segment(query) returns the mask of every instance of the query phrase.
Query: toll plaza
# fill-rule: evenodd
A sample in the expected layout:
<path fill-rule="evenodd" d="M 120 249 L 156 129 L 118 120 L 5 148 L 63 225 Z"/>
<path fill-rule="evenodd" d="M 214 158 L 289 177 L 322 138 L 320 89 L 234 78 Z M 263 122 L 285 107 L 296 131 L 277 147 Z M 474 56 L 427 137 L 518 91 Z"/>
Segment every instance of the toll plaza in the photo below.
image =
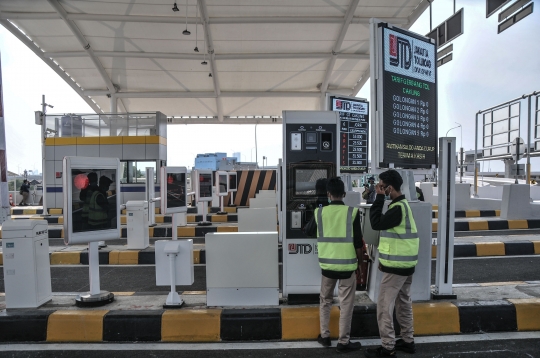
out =
<path fill-rule="evenodd" d="M 463 32 L 463 9 L 455 13 L 433 33 L 419 34 L 409 30 L 422 13 L 431 10 L 429 0 L 398 1 L 377 6 L 362 0 L 343 1 L 333 6 L 321 0 L 316 7 L 302 0 L 291 0 L 286 7 L 274 3 L 261 10 L 257 4 L 231 0 L 227 6 L 204 0 L 162 4 L 85 3 L 51 0 L 33 3 L 0 2 L 0 23 L 64 79 L 96 113 L 52 113 L 44 97 L 32 120 L 41 128 L 43 176 L 41 206 L 3 208 L 1 233 L 0 342 L 204 342 L 315 341 L 319 332 L 320 271 L 317 242 L 303 231 L 317 209 L 329 203 L 320 180 L 340 176 L 347 187 L 346 204 L 360 209 L 367 264 L 358 274 L 351 337 L 363 339 L 378 338 L 376 305 L 381 277 L 378 252 L 379 232 L 372 229 L 362 185 L 390 168 L 398 171 L 404 180 L 402 188 L 417 224 L 420 247 L 412 292 L 416 337 L 490 332 L 539 332 L 540 326 L 540 277 L 537 270 L 522 269 L 539 263 L 540 193 L 532 182 L 535 173 L 529 161 L 540 153 L 538 127 L 540 94 L 536 91 L 477 112 L 475 120 L 475 151 L 467 155 L 454 136 L 440 136 L 438 69 L 448 61 L 446 45 Z M 175 154 L 167 150 L 174 140 L 166 129 L 179 124 L 246 124 L 282 126 L 282 144 L 279 163 L 263 168 L 229 162 L 214 170 L 170 165 Z M 481 177 L 479 161 L 505 160 L 506 177 Z M 335 299 L 331 317 L 332 338 L 336 338 L 340 303 Z M 355 97 L 370 78 L 371 98 Z M 3 204 L 9 195 L 0 191 Z M 526 157 L 527 166 L 517 163 Z"/>

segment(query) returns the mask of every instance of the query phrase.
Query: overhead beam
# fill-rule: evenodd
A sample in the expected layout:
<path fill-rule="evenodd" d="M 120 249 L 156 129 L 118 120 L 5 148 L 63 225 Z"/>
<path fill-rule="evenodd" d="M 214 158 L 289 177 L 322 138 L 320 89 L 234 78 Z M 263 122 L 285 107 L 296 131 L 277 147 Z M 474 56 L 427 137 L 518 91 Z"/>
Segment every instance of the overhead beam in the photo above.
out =
<path fill-rule="evenodd" d="M 343 20 L 342 26 L 339 34 L 336 40 L 332 49 L 332 55 L 328 63 L 324 78 L 323 79 L 321 87 L 321 98 L 320 109 L 323 110 L 325 102 L 325 95 L 328 88 L 330 78 L 337 59 L 337 54 L 341 49 L 343 42 L 345 36 L 347 32 L 351 21 L 353 17 L 359 2 L 359 0 L 351 0 L 351 2 Z"/>
<path fill-rule="evenodd" d="M 324 53 L 240 53 L 236 54 L 215 54 L 215 60 L 256 60 L 279 59 L 322 59 L 329 58 L 332 54 Z M 169 53 L 147 52 L 136 52 L 104 51 L 94 51 L 94 54 L 98 57 L 142 58 L 165 59 L 200 60 L 200 54 Z M 87 53 L 83 51 L 66 51 L 62 52 L 46 52 L 45 55 L 52 58 L 63 58 L 86 57 Z M 335 56 L 342 59 L 364 59 L 369 60 L 369 54 L 365 53 L 339 53 Z"/>
<path fill-rule="evenodd" d="M 0 19 L 0 23 L 10 32 L 16 37 L 32 51 L 65 81 L 76 93 L 80 95 L 83 100 L 97 113 L 102 112 L 101 108 L 93 101 L 84 94 L 82 88 L 64 71 L 53 61 L 50 58 L 46 57 L 39 47 L 19 30 L 19 29 L 10 22 L 4 19 Z"/>
<path fill-rule="evenodd" d="M 343 17 L 299 17 L 217 17 L 209 18 L 209 24 L 304 24 L 308 23 L 319 24 L 339 24 L 343 23 Z M 179 16 L 152 16 L 130 15 L 92 14 L 68 13 L 66 17 L 70 20 L 85 21 L 102 21 L 125 22 L 162 23 L 185 24 L 186 18 Z M 25 20 L 39 20 L 62 19 L 57 13 L 47 12 L 40 12 L 36 13 L 28 12 L 4 12 L 0 15 L 0 19 Z M 390 22 L 394 24 L 408 24 L 410 19 L 401 17 L 402 18 L 379 18 L 385 22 Z M 352 24 L 369 24 L 369 18 L 365 17 L 354 17 L 350 20 Z M 199 21 L 195 17 L 190 17 L 186 20 L 188 24 L 194 24 Z"/>
<path fill-rule="evenodd" d="M 148 91 L 144 92 L 118 92 L 114 94 L 115 97 L 120 98 L 217 98 L 215 92 L 207 91 L 209 92 L 168 91 Z M 321 94 L 318 92 L 282 91 L 281 92 L 275 91 L 232 91 L 230 92 L 220 92 L 220 97 L 227 98 L 278 98 L 283 97 L 306 98 L 316 98 Z M 106 96 L 110 94 L 108 91 L 98 90 L 84 90 L 81 95 L 88 96 L 94 96 L 98 97 L 102 96 Z M 335 91 L 340 91 L 343 89 L 338 89 Z"/>
<path fill-rule="evenodd" d="M 57 0 L 48 0 L 49 4 L 54 8 L 77 39 L 88 55 L 94 64 L 99 73 L 108 89 L 112 92 L 116 92 L 115 88 L 112 82 L 98 58 L 95 55 L 89 43 L 82 33 L 73 21 L 73 20 L 68 19 L 68 15 L 64 8 L 59 4 Z"/>
<path fill-rule="evenodd" d="M 405 29 L 409 29 L 423 13 L 428 7 L 429 9 L 429 1 L 427 0 L 422 0 L 422 1 L 413 11 L 408 17 L 404 27 Z M 392 21 L 386 21 L 384 22 L 388 22 L 392 23 Z M 431 0 L 432 3 L 435 0 Z"/>
<path fill-rule="evenodd" d="M 204 34 L 206 38 L 206 45 L 209 56 L 209 62 L 214 86 L 214 90 L 216 95 L 216 106 L 218 119 L 220 122 L 223 121 L 223 108 L 222 103 L 220 97 L 221 92 L 220 88 L 219 79 L 215 62 L 216 62 L 215 53 L 213 43 L 212 35 L 210 29 L 208 12 L 205 0 L 198 0 L 199 9 L 201 21 L 204 27 Z"/>
<path fill-rule="evenodd" d="M 268 118 L 252 117 L 246 118 L 226 117 L 222 122 L 218 121 L 217 117 L 201 117 L 181 118 L 171 117 L 167 118 L 167 124 L 181 124 L 185 125 L 190 124 L 252 124 L 282 124 L 282 118 L 277 116 Z"/>

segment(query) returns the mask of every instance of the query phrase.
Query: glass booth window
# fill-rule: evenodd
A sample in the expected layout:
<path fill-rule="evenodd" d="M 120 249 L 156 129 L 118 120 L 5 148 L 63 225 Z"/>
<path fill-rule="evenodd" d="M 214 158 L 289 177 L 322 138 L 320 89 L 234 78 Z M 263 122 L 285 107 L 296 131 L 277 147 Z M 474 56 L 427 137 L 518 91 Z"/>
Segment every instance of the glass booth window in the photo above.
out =
<path fill-rule="evenodd" d="M 73 233 L 82 232 L 113 229 L 117 229 L 117 200 L 115 182 L 115 170 L 109 169 L 72 169 L 72 213 Z"/>
<path fill-rule="evenodd" d="M 146 167 L 154 167 L 154 175 L 153 182 L 157 184 L 157 170 L 155 161 L 121 161 L 121 175 L 120 182 L 123 184 L 146 184 Z"/>

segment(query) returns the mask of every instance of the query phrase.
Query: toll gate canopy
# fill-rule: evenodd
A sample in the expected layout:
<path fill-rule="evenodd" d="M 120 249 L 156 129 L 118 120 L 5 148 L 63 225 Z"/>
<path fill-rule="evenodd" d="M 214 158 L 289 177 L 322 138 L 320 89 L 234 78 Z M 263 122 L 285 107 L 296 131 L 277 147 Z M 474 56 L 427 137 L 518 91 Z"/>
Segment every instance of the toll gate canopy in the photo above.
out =
<path fill-rule="evenodd" d="M 35 53 L 58 74 L 98 113 L 161 111 L 169 116 L 169 123 L 248 123 L 281 122 L 281 110 L 323 110 L 326 93 L 355 96 L 369 77 L 369 18 L 374 18 L 408 29 L 430 4 L 425 0 L 277 0 L 271 1 L 229 0 L 189 0 L 185 1 L 163 0 L 126 0 L 104 1 L 55 0 L 40 1 L 3 0 L 0 4 L 0 23 Z"/>

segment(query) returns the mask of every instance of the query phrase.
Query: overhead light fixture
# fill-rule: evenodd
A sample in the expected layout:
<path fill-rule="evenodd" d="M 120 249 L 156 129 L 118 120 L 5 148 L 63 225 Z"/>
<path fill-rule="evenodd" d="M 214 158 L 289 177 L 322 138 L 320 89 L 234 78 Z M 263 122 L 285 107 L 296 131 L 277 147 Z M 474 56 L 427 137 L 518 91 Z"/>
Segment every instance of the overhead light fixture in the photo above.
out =
<path fill-rule="evenodd" d="M 207 65 L 208 64 L 206 60 L 202 60 L 204 61 L 200 63 L 203 65 Z"/>
<path fill-rule="evenodd" d="M 197 0 L 196 9 L 196 41 L 196 45 L 194 49 L 194 52 L 199 52 L 198 45 L 198 30 L 198 0 Z"/>
<path fill-rule="evenodd" d="M 209 77 L 212 77 L 212 73 L 209 73 Z"/>
<path fill-rule="evenodd" d="M 186 29 L 181 33 L 184 35 L 190 35 L 191 33 L 192 32 L 188 31 L 187 26 L 187 20 L 188 4 L 188 0 L 186 0 Z"/>
<path fill-rule="evenodd" d="M 174 3 L 174 5 L 172 9 L 175 13 L 176 12 L 180 11 L 179 8 L 178 8 L 176 3 Z"/>

